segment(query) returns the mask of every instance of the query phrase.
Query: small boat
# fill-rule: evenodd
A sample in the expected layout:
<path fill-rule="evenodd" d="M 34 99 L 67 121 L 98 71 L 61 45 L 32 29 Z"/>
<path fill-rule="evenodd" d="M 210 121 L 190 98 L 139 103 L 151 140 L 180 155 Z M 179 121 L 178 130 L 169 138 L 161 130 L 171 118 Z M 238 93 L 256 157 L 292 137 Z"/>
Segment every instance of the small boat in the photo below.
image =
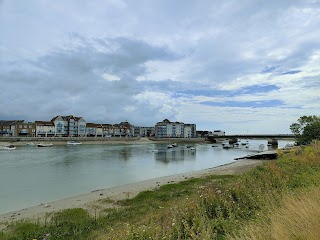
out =
<path fill-rule="evenodd" d="M 173 148 L 173 145 L 169 144 L 168 146 L 167 144 L 167 148 Z"/>
<path fill-rule="evenodd" d="M 197 149 L 195 147 L 191 147 L 190 150 L 195 151 Z"/>
<path fill-rule="evenodd" d="M 173 143 L 172 146 L 174 147 L 178 147 L 178 144 L 177 143 Z"/>
<path fill-rule="evenodd" d="M 223 149 L 228 149 L 232 147 L 229 145 L 223 145 L 223 147 L 222 145 Z"/>
<path fill-rule="evenodd" d="M 241 142 L 241 145 L 245 145 L 249 144 L 248 140 L 247 140 L 243 142 Z"/>
<path fill-rule="evenodd" d="M 27 145 L 32 146 L 36 144 L 32 142 L 29 142 L 24 145 Z"/>
<path fill-rule="evenodd" d="M 44 143 L 40 143 L 36 145 L 39 147 L 51 147 L 54 145 L 52 143 L 42 144 Z"/>
<path fill-rule="evenodd" d="M 17 148 L 13 145 L 4 145 L 6 146 L 1 146 L 0 149 L 5 150 L 14 150 Z"/>
<path fill-rule="evenodd" d="M 81 142 L 68 141 L 67 144 L 68 145 L 80 145 L 83 143 Z"/>
<path fill-rule="evenodd" d="M 150 152 L 156 153 L 160 152 L 156 149 L 152 149 L 154 150 L 150 150 Z"/>

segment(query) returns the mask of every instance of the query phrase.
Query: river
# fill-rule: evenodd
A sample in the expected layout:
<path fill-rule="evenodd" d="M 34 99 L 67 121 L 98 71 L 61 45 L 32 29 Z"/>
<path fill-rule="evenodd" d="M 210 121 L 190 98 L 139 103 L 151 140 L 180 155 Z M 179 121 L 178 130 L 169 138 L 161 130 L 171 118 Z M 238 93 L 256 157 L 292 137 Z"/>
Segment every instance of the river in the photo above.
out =
<path fill-rule="evenodd" d="M 40 148 L 36 146 L 17 146 L 16 150 L 10 151 L 0 150 L 0 214 L 37 205 L 89 192 L 94 190 L 107 188 L 149 179 L 205 169 L 227 164 L 233 162 L 234 158 L 244 156 L 258 149 L 259 144 L 267 144 L 267 140 L 250 140 L 250 146 L 247 150 L 244 146 L 237 149 L 230 149 L 226 150 L 219 147 L 212 147 L 212 144 L 193 144 L 196 148 L 195 152 L 189 149 L 186 144 L 181 144 L 177 147 L 168 150 L 165 144 L 142 144 L 110 145 L 104 144 L 99 145 L 85 144 L 72 146 L 62 145 L 56 145 L 46 148 Z M 279 141 L 279 147 L 283 147 L 288 141 Z M 150 151 L 155 149 L 159 151 L 155 153 Z"/>

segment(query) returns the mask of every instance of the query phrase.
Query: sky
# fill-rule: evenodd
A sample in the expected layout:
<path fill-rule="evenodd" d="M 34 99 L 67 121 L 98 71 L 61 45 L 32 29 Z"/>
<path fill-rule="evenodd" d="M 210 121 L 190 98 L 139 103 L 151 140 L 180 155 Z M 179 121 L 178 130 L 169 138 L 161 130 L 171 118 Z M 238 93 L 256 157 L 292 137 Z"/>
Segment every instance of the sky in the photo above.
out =
<path fill-rule="evenodd" d="M 0 0 L 0 120 L 18 119 L 29 121 L 41 120 L 48 121 L 58 115 L 72 115 L 82 117 L 88 122 L 101 123 L 116 123 L 127 121 L 136 126 L 152 126 L 166 118 L 170 120 L 196 124 L 198 130 L 224 130 L 227 134 L 274 133 L 290 133 L 289 126 L 303 115 L 320 115 L 320 0 L 240 0 L 217 1 L 213 0 L 86 0 Z"/>

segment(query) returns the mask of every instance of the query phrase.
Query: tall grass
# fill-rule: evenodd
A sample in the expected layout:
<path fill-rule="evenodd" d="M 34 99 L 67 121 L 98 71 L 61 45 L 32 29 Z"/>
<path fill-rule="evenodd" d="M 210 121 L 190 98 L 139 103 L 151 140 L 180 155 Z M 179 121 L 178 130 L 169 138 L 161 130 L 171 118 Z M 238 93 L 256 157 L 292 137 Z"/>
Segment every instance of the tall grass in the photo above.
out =
<path fill-rule="evenodd" d="M 304 191 L 320 186 L 320 149 L 319 144 L 314 144 L 281 156 L 279 160 L 269 161 L 247 173 L 239 176 L 213 176 L 206 179 L 193 179 L 177 184 L 170 184 L 153 191 L 142 192 L 135 198 L 118 202 L 119 208 L 113 209 L 106 209 L 102 215 L 97 217 L 91 217 L 83 209 L 73 209 L 61 212 L 54 216 L 51 221 L 44 226 L 38 223 L 32 223 L 28 222 L 13 224 L 9 232 L 0 234 L 0 239 L 43 239 L 43 234 L 47 233 L 51 235 L 47 239 L 136 239 L 223 239 L 234 236 L 251 236 L 252 233 L 241 232 L 247 226 L 253 226 L 266 220 L 266 217 L 270 211 L 270 205 L 274 209 L 281 209 L 284 204 L 290 202 L 288 197 L 298 192 Z M 306 233 L 306 239 L 311 239 L 313 230 Z M 270 221 L 268 223 L 281 227 L 280 223 Z M 310 220 L 306 220 L 305 229 L 311 229 L 307 224 Z M 283 239 L 289 235 L 283 230 Z M 274 219 L 285 215 L 280 212 Z M 292 204 L 291 209 L 299 207 Z M 286 217 L 282 222 L 286 223 Z"/>
<path fill-rule="evenodd" d="M 260 240 L 271 239 L 278 240 L 301 239 L 316 240 L 320 239 L 320 187 L 316 187 L 306 192 L 288 196 L 284 198 L 283 205 L 279 208 L 270 206 L 270 212 L 260 221 L 249 224 L 247 227 L 235 235 L 227 237 L 231 239 L 241 239 Z"/>

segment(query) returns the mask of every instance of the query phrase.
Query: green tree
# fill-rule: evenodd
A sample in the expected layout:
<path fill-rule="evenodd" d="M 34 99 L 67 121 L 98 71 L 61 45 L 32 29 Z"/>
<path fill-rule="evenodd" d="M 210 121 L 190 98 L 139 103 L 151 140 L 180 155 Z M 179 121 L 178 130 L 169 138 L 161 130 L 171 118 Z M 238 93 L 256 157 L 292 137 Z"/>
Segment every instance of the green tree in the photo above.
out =
<path fill-rule="evenodd" d="M 313 140 L 320 139 L 320 116 L 316 116 L 314 115 L 312 116 L 303 116 L 299 118 L 297 122 L 290 125 L 290 129 L 295 136 L 296 138 L 297 144 L 307 144 L 311 142 Z"/>

